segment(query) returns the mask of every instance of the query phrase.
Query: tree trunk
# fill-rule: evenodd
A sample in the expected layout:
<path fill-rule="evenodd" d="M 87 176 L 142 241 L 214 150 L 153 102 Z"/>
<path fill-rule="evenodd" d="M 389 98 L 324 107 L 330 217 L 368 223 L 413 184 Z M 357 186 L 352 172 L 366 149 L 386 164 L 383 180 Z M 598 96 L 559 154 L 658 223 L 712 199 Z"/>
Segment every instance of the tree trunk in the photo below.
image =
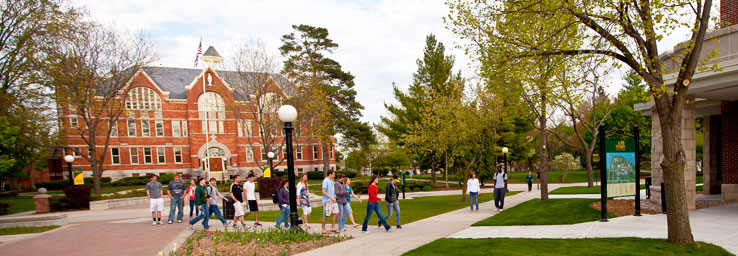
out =
<path fill-rule="evenodd" d="M 436 176 L 436 174 L 437 168 L 435 164 L 436 163 L 432 164 L 431 171 L 431 175 L 432 181 L 433 183 L 437 183 Z"/>
<path fill-rule="evenodd" d="M 544 112 L 539 119 L 540 143 L 539 147 L 540 157 L 539 162 L 540 160 L 539 169 L 541 178 L 540 179 L 541 186 L 540 190 L 541 194 L 541 200 L 548 200 L 548 184 L 546 163 L 547 161 L 547 157 L 545 145 L 546 145 L 546 134 L 545 130 L 547 119 Z"/>
<path fill-rule="evenodd" d="M 448 158 L 446 154 L 445 157 L 445 164 L 443 177 L 445 180 L 445 185 L 447 189 L 449 188 L 448 181 L 448 175 L 447 177 L 448 169 Z"/>
<path fill-rule="evenodd" d="M 94 169 L 93 174 L 94 192 L 96 195 L 100 195 L 101 193 L 101 177 L 103 170 L 103 169 L 102 165 L 99 165 Z"/>
<path fill-rule="evenodd" d="M 592 160 L 592 156 L 591 152 L 583 154 L 585 155 L 586 166 L 587 172 L 588 186 L 589 188 L 593 187 L 593 171 Z"/>
<path fill-rule="evenodd" d="M 328 147 L 329 144 L 323 144 L 321 145 L 322 149 L 323 159 L 324 177 L 326 177 L 330 168 L 330 159 Z"/>
<path fill-rule="evenodd" d="M 686 199 L 686 190 L 684 182 L 685 157 L 681 141 L 681 109 L 673 109 L 680 112 L 672 115 L 663 114 L 659 110 L 660 122 L 663 139 L 663 151 L 664 157 L 661 165 L 663 172 L 667 210 L 668 241 L 677 244 L 685 244 L 694 242 L 689 218 L 688 205 Z"/>

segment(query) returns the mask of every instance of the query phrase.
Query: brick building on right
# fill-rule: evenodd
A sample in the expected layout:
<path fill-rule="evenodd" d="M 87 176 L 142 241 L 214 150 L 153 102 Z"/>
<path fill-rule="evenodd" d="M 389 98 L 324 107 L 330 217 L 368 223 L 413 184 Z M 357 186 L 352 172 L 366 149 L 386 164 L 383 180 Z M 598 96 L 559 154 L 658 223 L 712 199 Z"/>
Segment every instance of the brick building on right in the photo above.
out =
<path fill-rule="evenodd" d="M 685 179 L 689 209 L 694 209 L 722 203 L 738 201 L 738 0 L 722 0 L 720 4 L 720 18 L 725 25 L 721 28 L 709 33 L 701 51 L 701 60 L 713 49 L 718 49 L 719 55 L 707 63 L 717 63 L 721 71 L 716 72 L 712 71 L 696 72 L 689 84 L 689 104 L 684 106 L 682 121 L 682 144 L 686 155 Z M 652 118 L 652 134 L 651 165 L 653 181 L 651 188 L 652 194 L 648 205 L 657 208 L 661 205 L 661 189 L 660 185 L 663 181 L 663 174 L 659 160 L 663 158 L 661 131 L 653 102 L 643 104 L 636 104 L 635 109 Z M 702 118 L 703 140 L 703 157 L 702 161 L 703 179 L 703 195 L 697 195 L 697 167 L 700 159 L 697 159 L 696 118 Z M 671 59 L 671 54 L 680 50 L 677 48 L 661 55 L 667 68 L 674 68 L 676 64 Z M 676 82 L 675 74 L 664 75 L 667 85 Z"/>

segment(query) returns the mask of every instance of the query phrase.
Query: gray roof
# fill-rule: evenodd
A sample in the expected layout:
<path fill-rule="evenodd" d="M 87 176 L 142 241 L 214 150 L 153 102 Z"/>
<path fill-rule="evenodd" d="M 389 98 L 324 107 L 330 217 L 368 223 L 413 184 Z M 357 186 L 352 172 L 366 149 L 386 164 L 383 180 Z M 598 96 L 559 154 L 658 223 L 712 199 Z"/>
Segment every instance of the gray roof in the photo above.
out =
<path fill-rule="evenodd" d="M 204 56 L 210 56 L 221 57 L 218 53 L 213 46 L 209 46 L 203 55 Z"/>
<path fill-rule="evenodd" d="M 142 69 L 163 91 L 169 92 L 169 99 L 187 99 L 186 88 L 202 73 L 202 69 L 188 68 L 158 67 L 154 66 L 147 66 Z M 216 71 L 217 74 L 227 83 L 232 86 L 238 84 L 240 76 L 238 71 Z M 276 73 L 272 73 L 271 75 L 279 87 L 289 86 L 291 83 L 287 78 L 280 74 Z M 250 100 L 239 97 L 239 100 Z M 258 74 L 255 72 L 248 72 L 252 74 Z"/>

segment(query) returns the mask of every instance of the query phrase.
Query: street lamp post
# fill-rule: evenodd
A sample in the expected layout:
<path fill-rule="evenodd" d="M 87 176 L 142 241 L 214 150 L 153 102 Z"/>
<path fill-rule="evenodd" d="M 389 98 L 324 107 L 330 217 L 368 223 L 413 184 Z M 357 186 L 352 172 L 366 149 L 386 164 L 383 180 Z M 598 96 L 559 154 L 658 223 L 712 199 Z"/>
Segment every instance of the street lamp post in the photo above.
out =
<path fill-rule="evenodd" d="M 267 153 L 269 167 L 270 175 L 272 175 L 272 177 L 274 173 L 273 166 L 273 160 L 275 156 L 275 154 L 271 151 Z"/>
<path fill-rule="evenodd" d="M 290 214 L 290 220 L 291 230 L 302 232 L 302 231 L 298 225 L 298 219 L 296 197 L 295 175 L 294 170 L 293 148 L 292 141 L 293 122 L 297 119 L 297 111 L 292 105 L 284 105 L 278 109 L 278 114 L 279 118 L 284 124 L 286 152 L 288 179 Z"/>
<path fill-rule="evenodd" d="M 503 147 L 502 150 L 502 151 L 504 155 L 504 173 L 507 173 L 508 168 L 507 165 L 507 154 L 509 150 L 507 147 Z"/>
<path fill-rule="evenodd" d="M 72 163 L 75 159 L 74 156 L 70 155 L 66 155 L 65 157 L 64 155 L 64 159 L 67 163 L 68 167 L 69 185 L 74 185 L 73 178 L 72 167 Z"/>

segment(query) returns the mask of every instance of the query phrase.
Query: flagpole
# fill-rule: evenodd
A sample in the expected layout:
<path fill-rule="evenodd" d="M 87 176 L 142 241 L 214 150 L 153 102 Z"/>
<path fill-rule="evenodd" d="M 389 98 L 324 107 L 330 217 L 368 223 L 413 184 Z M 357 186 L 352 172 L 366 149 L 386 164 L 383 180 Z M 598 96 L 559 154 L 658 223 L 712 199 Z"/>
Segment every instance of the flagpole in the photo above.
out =
<path fill-rule="evenodd" d="M 207 67 L 203 64 L 202 82 L 203 95 L 205 98 L 205 122 L 203 128 L 205 135 L 206 139 L 205 162 L 206 160 L 205 166 L 207 174 L 208 180 L 209 181 L 211 172 L 210 168 L 209 153 L 209 123 L 208 119 L 209 111 L 209 100 L 206 93 L 206 78 L 205 80 Z M 199 52 L 201 49 L 202 43 L 202 39 L 201 37 L 200 46 Z"/>

